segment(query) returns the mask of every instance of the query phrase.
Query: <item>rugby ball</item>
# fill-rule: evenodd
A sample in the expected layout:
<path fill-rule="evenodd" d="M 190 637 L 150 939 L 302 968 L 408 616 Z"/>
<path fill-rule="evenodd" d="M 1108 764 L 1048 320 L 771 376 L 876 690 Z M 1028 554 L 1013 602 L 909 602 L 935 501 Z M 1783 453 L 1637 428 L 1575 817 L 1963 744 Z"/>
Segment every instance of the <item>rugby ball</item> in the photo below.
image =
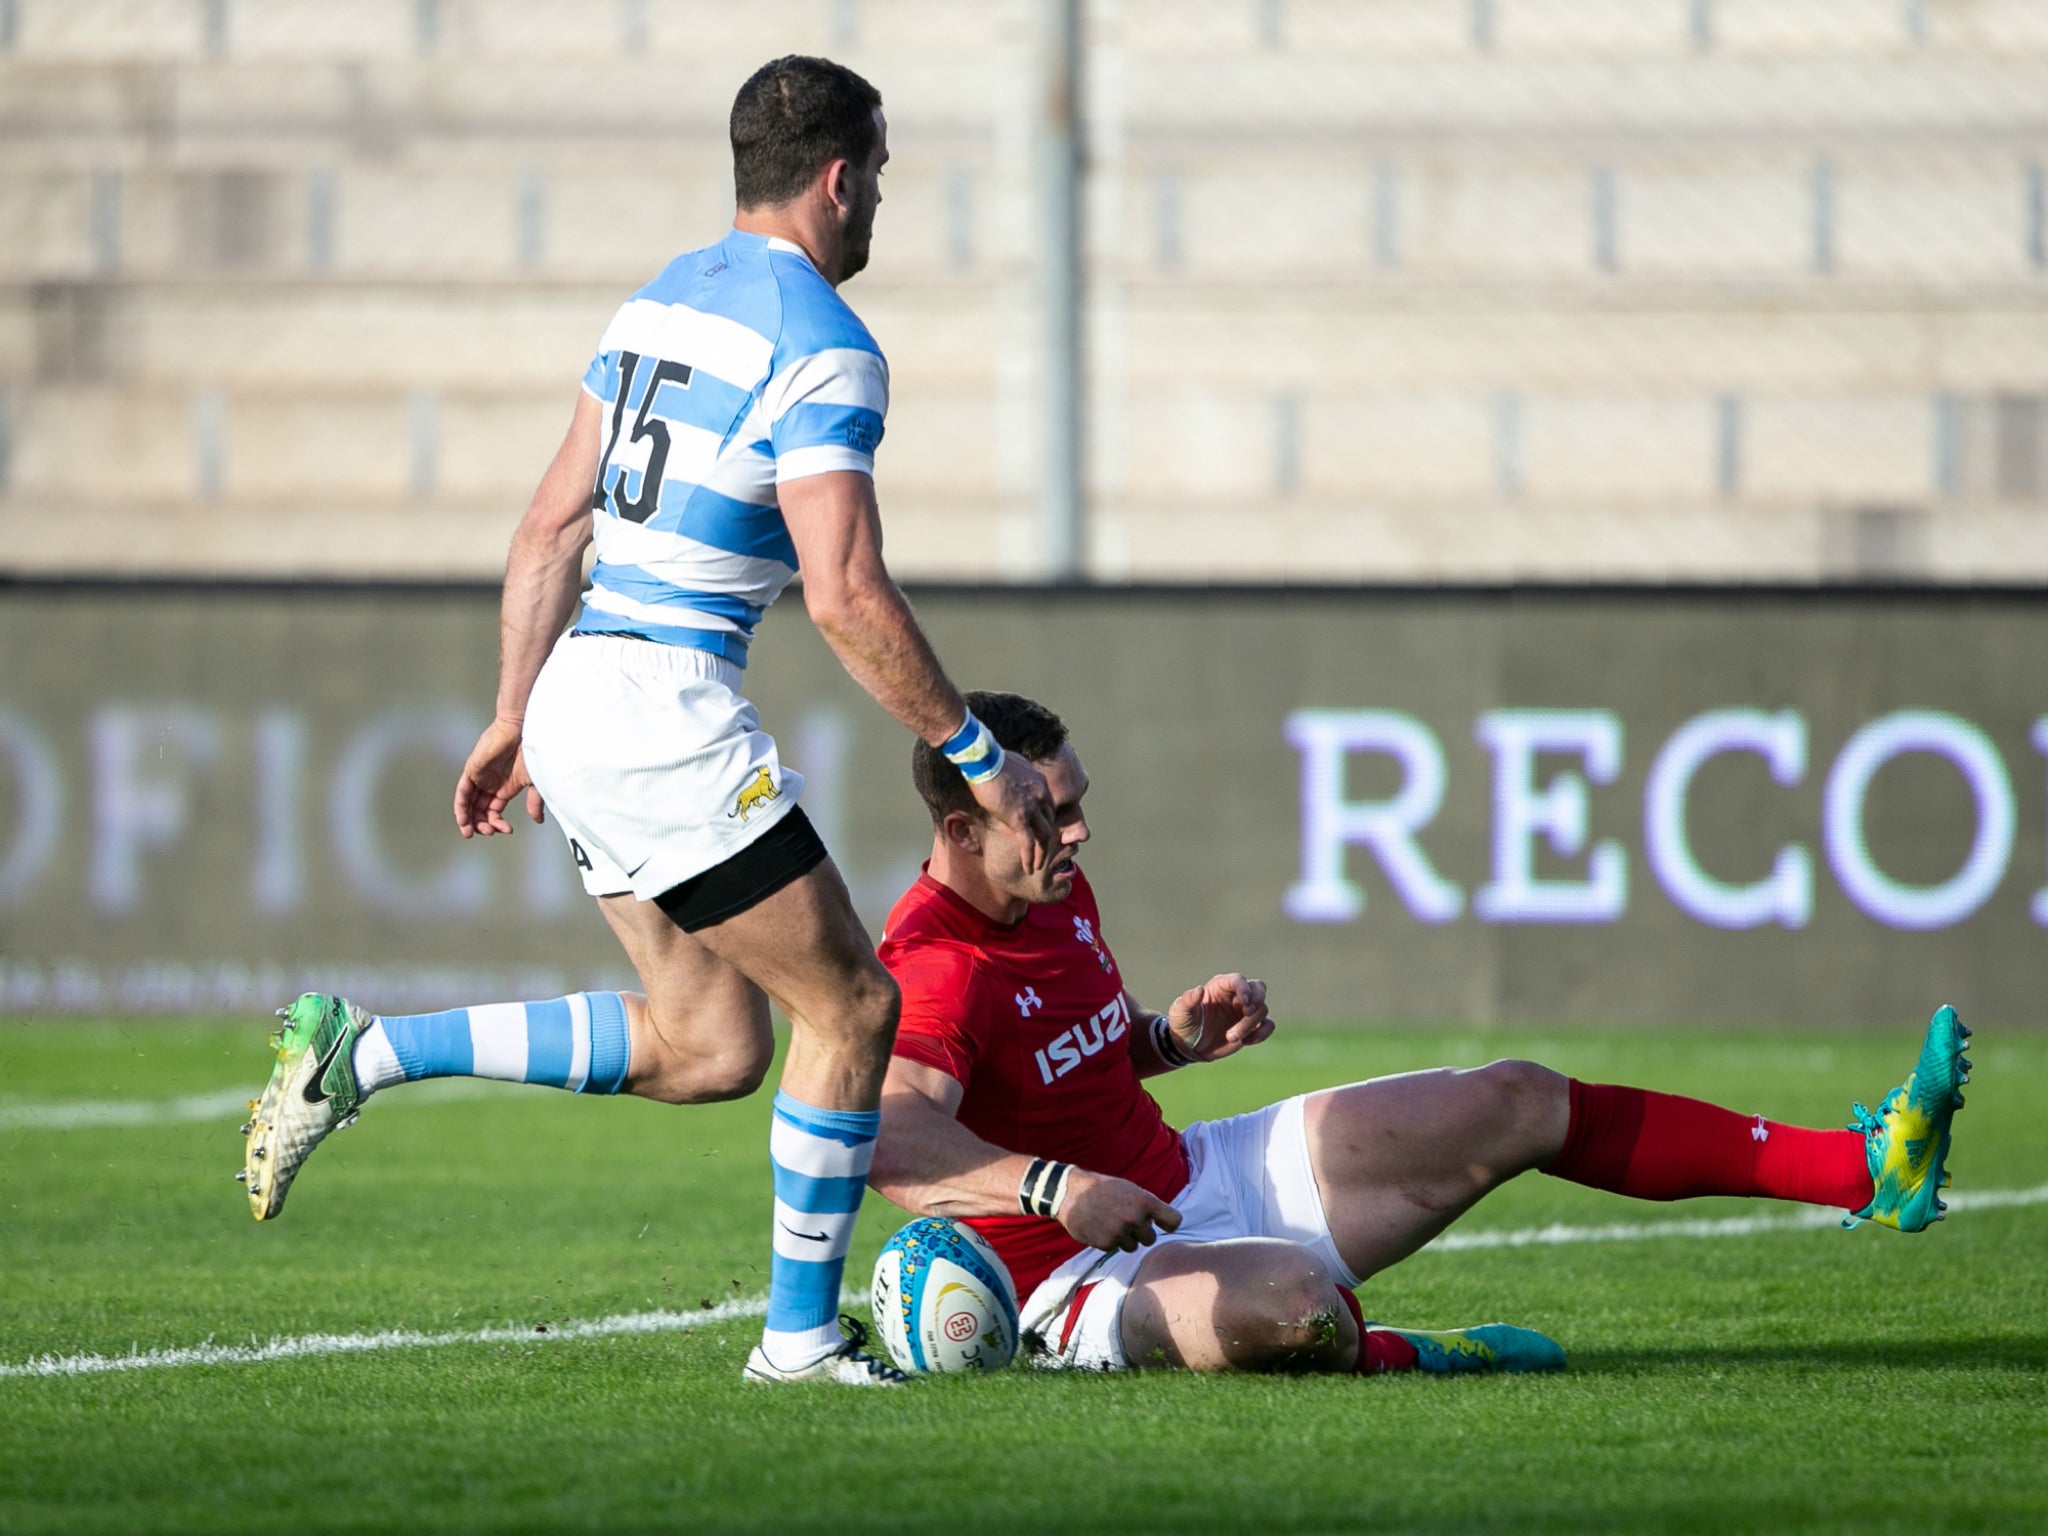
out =
<path fill-rule="evenodd" d="M 1019 1306 L 1012 1277 L 991 1246 L 968 1226 L 948 1219 L 925 1217 L 903 1226 L 884 1246 L 872 1274 L 871 1303 L 876 1328 L 896 1366 L 911 1374 L 950 1373 L 997 1370 L 1009 1365 L 1017 1350 Z"/>

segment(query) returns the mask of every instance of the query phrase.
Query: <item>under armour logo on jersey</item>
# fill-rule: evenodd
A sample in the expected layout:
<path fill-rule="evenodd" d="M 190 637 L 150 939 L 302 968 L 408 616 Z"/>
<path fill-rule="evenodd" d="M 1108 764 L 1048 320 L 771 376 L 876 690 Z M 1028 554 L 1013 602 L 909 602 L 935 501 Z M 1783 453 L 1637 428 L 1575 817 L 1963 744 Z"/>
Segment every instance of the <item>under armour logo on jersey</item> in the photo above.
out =
<path fill-rule="evenodd" d="M 1769 1139 L 1769 1131 L 1764 1117 L 1758 1115 L 1750 1133 L 1753 1140 L 1760 1143 L 1765 1142 Z"/>
<path fill-rule="evenodd" d="M 1033 1009 L 1042 1009 L 1044 1005 L 1032 987 L 1027 986 L 1023 992 L 1013 995 L 1020 1012 L 1020 1017 L 1028 1019 L 1031 1015 Z"/>

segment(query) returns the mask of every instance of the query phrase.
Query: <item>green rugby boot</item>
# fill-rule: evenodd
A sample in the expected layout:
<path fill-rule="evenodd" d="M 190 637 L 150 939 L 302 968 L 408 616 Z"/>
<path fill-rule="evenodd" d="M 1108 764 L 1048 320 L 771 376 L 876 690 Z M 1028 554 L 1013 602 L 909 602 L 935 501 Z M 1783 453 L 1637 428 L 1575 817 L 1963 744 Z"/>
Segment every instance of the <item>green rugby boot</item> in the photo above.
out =
<path fill-rule="evenodd" d="M 246 1138 L 244 1170 L 236 1176 L 244 1184 L 252 1213 L 259 1222 L 278 1216 L 289 1188 L 310 1152 L 332 1131 L 355 1123 L 363 1097 L 352 1065 L 353 1046 L 374 1021 L 370 1015 L 343 998 L 308 992 L 277 1014 L 284 1026 L 270 1037 L 278 1060 L 261 1098 L 250 1102 L 251 1118 L 241 1129 Z"/>
<path fill-rule="evenodd" d="M 1874 1194 L 1868 1206 L 1843 1218 L 1845 1229 L 1867 1220 L 1904 1232 L 1918 1232 L 1944 1218 L 1946 1206 L 1937 1193 L 1951 1181 L 1946 1166 L 1953 1116 L 1965 1101 L 1959 1087 L 1968 1080 L 1971 1063 L 1963 1054 L 1972 1033 L 1946 1004 L 1933 1014 L 1917 1064 L 1905 1082 L 1886 1094 L 1875 1114 L 1860 1102 L 1853 1104 L 1854 1128 L 1863 1131 Z"/>
<path fill-rule="evenodd" d="M 1566 1354 L 1555 1341 L 1535 1330 L 1499 1323 L 1438 1331 L 1410 1330 L 1367 1323 L 1367 1331 L 1397 1334 L 1417 1349 L 1417 1370 L 1440 1374 L 1487 1372 L 1526 1373 L 1564 1370 L 1566 1366 Z"/>

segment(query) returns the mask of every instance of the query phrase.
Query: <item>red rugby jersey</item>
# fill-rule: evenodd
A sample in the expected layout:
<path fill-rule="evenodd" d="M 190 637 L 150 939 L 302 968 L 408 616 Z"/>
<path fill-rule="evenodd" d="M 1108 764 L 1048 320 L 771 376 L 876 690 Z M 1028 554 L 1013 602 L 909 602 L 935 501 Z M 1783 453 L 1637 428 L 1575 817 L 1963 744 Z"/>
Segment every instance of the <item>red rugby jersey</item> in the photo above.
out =
<path fill-rule="evenodd" d="M 898 981 L 904 1001 L 893 1053 L 949 1074 L 965 1088 L 957 1118 L 980 1138 L 1009 1151 L 1047 1157 L 1134 1182 L 1169 1202 L 1185 1187 L 1190 1168 L 1180 1138 L 1140 1083 L 1128 1049 L 1135 1015 L 1101 931 L 1098 909 L 1086 879 L 1077 869 L 1071 896 L 1062 903 L 1032 906 L 1016 925 L 998 924 L 927 873 L 901 898 L 890 915 L 879 956 Z M 1053 1219 L 1014 1215 L 968 1218 L 1004 1260 L 1023 1298 L 1080 1247 Z"/>

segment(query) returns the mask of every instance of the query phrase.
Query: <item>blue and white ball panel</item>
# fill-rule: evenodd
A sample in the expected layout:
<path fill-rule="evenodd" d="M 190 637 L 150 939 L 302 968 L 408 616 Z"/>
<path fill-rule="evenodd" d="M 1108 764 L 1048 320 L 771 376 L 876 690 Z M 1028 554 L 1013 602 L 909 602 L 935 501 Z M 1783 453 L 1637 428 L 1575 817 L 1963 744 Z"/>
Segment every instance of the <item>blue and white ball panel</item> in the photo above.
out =
<path fill-rule="evenodd" d="M 941 1218 L 919 1218 L 897 1231 L 878 1256 L 870 1291 L 875 1326 L 892 1358 L 901 1369 L 914 1374 L 990 1371 L 1006 1367 L 1015 1356 L 1018 1340 L 1018 1300 L 1007 1268 L 986 1241 L 965 1225 Z"/>

